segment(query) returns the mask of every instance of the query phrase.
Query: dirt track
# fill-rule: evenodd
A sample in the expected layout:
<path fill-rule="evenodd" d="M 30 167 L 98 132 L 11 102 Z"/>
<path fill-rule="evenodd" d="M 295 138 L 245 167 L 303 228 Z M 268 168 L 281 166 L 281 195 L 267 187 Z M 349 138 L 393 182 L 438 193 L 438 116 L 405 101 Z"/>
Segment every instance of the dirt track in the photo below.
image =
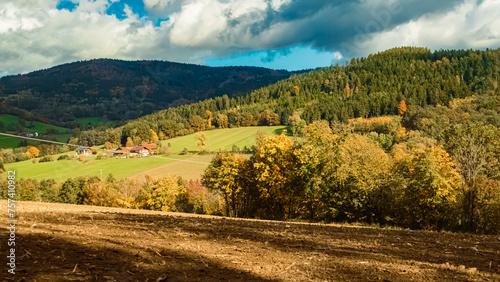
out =
<path fill-rule="evenodd" d="M 202 281 L 237 280 L 246 281 L 265 280 L 368 281 L 372 280 L 401 281 L 417 280 L 422 281 L 446 280 L 453 281 L 500 281 L 500 237 L 463 234 L 394 230 L 334 225 L 307 224 L 236 219 L 85 206 L 23 202 L 18 202 L 18 221 L 16 245 L 17 266 L 16 275 L 8 274 L 4 256 L 0 281 Z M 2 227 L 2 245 L 6 246 L 6 229 Z M 0 201 L 2 209 L 6 214 L 6 201 Z"/>

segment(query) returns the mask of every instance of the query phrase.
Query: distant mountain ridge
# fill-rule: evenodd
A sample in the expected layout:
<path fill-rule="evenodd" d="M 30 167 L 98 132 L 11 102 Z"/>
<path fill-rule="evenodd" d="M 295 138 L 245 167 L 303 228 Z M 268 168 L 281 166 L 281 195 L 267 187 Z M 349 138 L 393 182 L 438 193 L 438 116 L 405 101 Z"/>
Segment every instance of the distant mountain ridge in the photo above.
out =
<path fill-rule="evenodd" d="M 96 59 L 60 65 L 47 69 L 32 72 L 27 74 L 7 76 L 0 79 L 0 97 L 2 104 L 1 111 L 31 111 L 37 118 L 44 118 L 59 125 L 68 126 L 78 118 L 103 116 L 110 120 L 121 121 L 138 117 L 168 107 L 224 95 L 234 97 L 289 77 L 294 73 L 283 70 L 274 70 L 257 67 L 212 67 L 163 61 L 128 61 L 109 59 Z"/>

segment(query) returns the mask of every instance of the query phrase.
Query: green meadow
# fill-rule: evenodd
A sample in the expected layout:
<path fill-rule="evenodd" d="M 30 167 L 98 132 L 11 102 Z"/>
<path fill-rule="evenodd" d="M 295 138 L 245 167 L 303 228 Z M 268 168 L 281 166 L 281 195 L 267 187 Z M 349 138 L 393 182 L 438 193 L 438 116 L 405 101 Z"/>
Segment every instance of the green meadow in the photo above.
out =
<path fill-rule="evenodd" d="M 199 179 L 201 175 L 214 155 L 197 155 L 197 143 L 194 134 L 162 141 L 164 147 L 170 142 L 172 155 L 136 158 L 108 158 L 99 160 L 94 156 L 88 156 L 84 163 L 76 159 L 40 163 L 29 160 L 5 165 L 6 170 L 15 170 L 18 178 L 53 179 L 60 182 L 70 178 L 81 176 L 101 176 L 101 171 L 104 178 L 111 174 L 117 179 L 128 178 L 140 178 L 146 176 L 159 176 L 167 174 L 176 174 L 187 180 L 192 179 Z M 235 145 L 241 148 L 254 146 L 256 134 L 260 131 L 267 135 L 279 135 L 286 126 L 273 126 L 271 127 L 247 127 L 206 131 L 208 150 L 213 151 L 218 151 L 222 149 L 229 150 Z M 183 155 L 178 155 L 184 148 L 188 148 L 191 154 Z M 75 157 L 75 151 L 64 153 Z M 53 156 L 56 158 L 63 154 Z"/>
<path fill-rule="evenodd" d="M 288 128 L 285 126 L 255 126 L 253 127 L 232 128 L 226 129 L 221 129 L 206 131 L 205 132 L 207 139 L 207 145 L 206 150 L 210 151 L 231 150 L 232 146 L 235 145 L 242 149 L 246 146 L 249 148 L 255 144 L 255 138 L 258 132 L 261 131 L 266 135 L 279 135 L 283 130 Z M 197 141 L 194 134 L 185 136 L 179 137 L 162 141 L 163 146 L 171 145 L 170 149 L 172 153 L 180 153 L 185 147 L 191 152 L 198 152 Z M 286 133 L 290 134 L 290 130 Z"/>
<path fill-rule="evenodd" d="M 11 115 L 3 114 L 0 117 L 0 121 L 3 126 L 0 131 L 3 133 L 14 134 L 15 136 L 17 130 L 21 130 L 28 133 L 32 133 L 36 132 L 40 134 L 38 138 L 42 139 L 53 140 L 60 142 L 67 142 L 71 135 L 71 130 L 61 127 L 43 123 L 35 121 L 31 122 L 25 122 L 23 126 L 21 123 L 19 117 Z M 0 148 L 12 148 L 17 147 L 22 139 L 14 137 L 4 136 L 0 136 Z M 37 141 L 28 140 L 28 145 L 34 145 L 39 143 Z M 50 131 L 50 133 L 46 132 Z"/>

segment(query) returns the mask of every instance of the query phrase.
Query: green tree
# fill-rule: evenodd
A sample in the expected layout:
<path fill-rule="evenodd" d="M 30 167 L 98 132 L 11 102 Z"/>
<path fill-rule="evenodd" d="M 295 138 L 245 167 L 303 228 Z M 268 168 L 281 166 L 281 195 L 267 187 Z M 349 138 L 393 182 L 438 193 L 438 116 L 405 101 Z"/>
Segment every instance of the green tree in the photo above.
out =
<path fill-rule="evenodd" d="M 462 202 L 464 226 L 467 231 L 477 231 L 481 217 L 481 211 L 484 207 L 484 201 L 481 200 L 485 194 L 486 187 L 480 184 L 480 182 L 484 183 L 484 178 L 498 177 L 500 174 L 499 164 L 500 154 L 500 144 L 498 140 L 500 133 L 499 129 L 491 125 L 466 122 L 466 123 L 455 125 L 449 128 L 445 133 L 445 138 L 444 143 L 446 147 L 451 153 L 457 164 L 462 180 Z"/>
<path fill-rule="evenodd" d="M 226 215 L 237 217 L 243 215 L 244 205 L 244 198 L 251 195 L 245 195 L 242 177 L 244 173 L 245 164 L 246 160 L 240 155 L 226 152 L 224 153 L 219 153 L 212 159 L 211 163 L 202 176 L 202 184 L 211 191 L 219 192 L 222 194 L 225 201 Z"/>

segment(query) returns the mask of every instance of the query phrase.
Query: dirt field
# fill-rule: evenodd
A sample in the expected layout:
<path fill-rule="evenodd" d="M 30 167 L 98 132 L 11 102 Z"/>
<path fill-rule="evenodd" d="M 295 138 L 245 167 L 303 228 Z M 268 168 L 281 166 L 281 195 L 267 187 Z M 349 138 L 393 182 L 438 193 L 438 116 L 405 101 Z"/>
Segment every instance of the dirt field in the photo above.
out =
<path fill-rule="evenodd" d="M 16 238 L 17 269 L 15 275 L 8 274 L 4 256 L 0 281 L 215 281 L 224 280 L 255 281 L 259 280 L 282 281 L 369 281 L 373 280 L 394 281 L 500 281 L 500 237 L 463 234 L 381 229 L 336 225 L 327 225 L 249 220 L 85 206 L 23 202 L 17 202 L 18 224 Z M 7 230 L 2 227 L 2 249 L 5 251 Z M 0 201 L 2 209 L 6 213 L 6 201 Z"/>

